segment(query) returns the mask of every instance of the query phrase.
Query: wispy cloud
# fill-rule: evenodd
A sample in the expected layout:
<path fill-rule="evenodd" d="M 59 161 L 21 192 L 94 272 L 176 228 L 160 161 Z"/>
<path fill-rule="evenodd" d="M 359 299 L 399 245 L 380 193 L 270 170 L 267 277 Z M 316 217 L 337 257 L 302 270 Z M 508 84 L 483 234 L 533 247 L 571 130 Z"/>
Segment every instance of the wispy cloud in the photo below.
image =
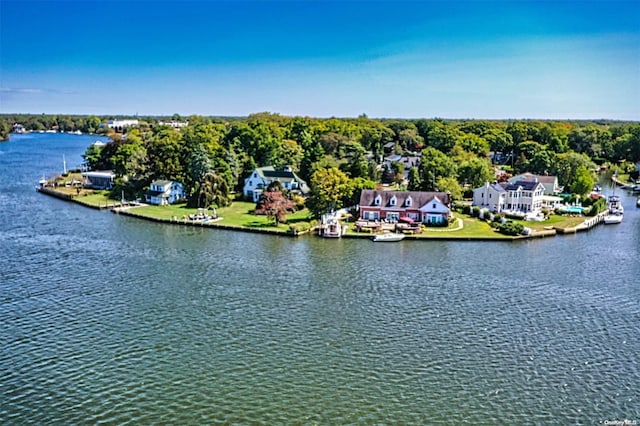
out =
<path fill-rule="evenodd" d="M 48 88 L 27 88 L 5 87 L 0 87 L 0 93 L 10 94 L 17 95 L 22 94 L 26 95 L 43 94 L 64 94 L 66 95 L 73 94 L 76 92 L 65 90 L 54 89 Z"/>

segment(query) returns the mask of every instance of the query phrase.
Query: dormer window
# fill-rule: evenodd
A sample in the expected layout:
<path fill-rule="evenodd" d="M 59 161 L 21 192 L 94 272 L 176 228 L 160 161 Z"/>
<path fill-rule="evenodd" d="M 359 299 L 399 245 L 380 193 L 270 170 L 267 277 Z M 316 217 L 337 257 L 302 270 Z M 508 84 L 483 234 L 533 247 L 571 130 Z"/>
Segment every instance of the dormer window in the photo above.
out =
<path fill-rule="evenodd" d="M 381 204 L 381 196 L 379 195 L 377 195 L 374 201 L 374 203 L 377 207 L 378 206 Z"/>
<path fill-rule="evenodd" d="M 406 199 L 405 203 L 407 207 L 410 207 L 412 204 L 412 200 L 410 196 Z"/>
<path fill-rule="evenodd" d="M 390 203 L 391 204 L 389 205 L 394 206 L 397 204 L 397 199 L 395 195 L 391 198 Z"/>

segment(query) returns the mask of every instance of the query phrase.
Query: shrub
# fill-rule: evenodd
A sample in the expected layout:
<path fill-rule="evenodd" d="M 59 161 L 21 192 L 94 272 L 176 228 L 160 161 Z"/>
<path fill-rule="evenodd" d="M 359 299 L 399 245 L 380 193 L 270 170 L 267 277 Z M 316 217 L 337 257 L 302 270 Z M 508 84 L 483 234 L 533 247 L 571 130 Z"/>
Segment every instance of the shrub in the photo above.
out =
<path fill-rule="evenodd" d="M 511 221 L 507 221 L 507 222 L 498 226 L 497 228 L 500 233 L 507 235 L 515 236 L 521 234 L 524 229 L 524 225 Z"/>
<path fill-rule="evenodd" d="M 442 221 L 444 222 L 430 223 L 429 223 L 424 224 L 428 227 L 448 227 L 449 225 L 449 221 Z"/>
<path fill-rule="evenodd" d="M 291 197 L 291 199 L 294 204 L 296 211 L 298 211 L 304 209 L 305 205 L 305 198 L 299 195 L 295 194 Z"/>
<path fill-rule="evenodd" d="M 505 213 L 505 217 L 509 219 L 524 219 L 525 215 L 524 213 L 518 214 L 520 213 Z"/>
<path fill-rule="evenodd" d="M 590 197 L 585 197 L 581 199 L 581 203 L 583 207 L 587 207 L 592 206 L 595 200 Z"/>
<path fill-rule="evenodd" d="M 591 207 L 591 208 L 586 214 L 586 216 L 595 216 L 603 211 L 607 208 L 606 200 L 604 198 L 600 198 L 595 201 Z"/>
<path fill-rule="evenodd" d="M 464 214 L 471 215 L 472 213 L 472 207 L 469 205 L 464 205 L 462 209 L 462 213 Z"/>
<path fill-rule="evenodd" d="M 291 224 L 289 227 L 289 232 L 294 234 L 298 234 L 300 233 L 309 231 L 312 227 L 310 222 L 296 222 L 298 223 Z"/>
<path fill-rule="evenodd" d="M 472 214 L 470 214 L 474 217 L 479 217 L 480 212 L 480 208 L 478 206 L 474 206 L 472 209 Z"/>

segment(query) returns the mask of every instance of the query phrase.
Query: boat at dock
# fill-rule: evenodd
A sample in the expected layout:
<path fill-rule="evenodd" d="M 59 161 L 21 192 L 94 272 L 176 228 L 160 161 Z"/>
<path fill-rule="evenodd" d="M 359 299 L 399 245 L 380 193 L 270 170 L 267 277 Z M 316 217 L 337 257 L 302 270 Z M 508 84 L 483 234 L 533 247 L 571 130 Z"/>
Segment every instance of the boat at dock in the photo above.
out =
<path fill-rule="evenodd" d="M 331 219 L 324 223 L 319 227 L 319 233 L 322 237 L 327 238 L 339 238 L 346 233 L 347 227 L 346 225 L 342 225 L 337 219 Z"/>
<path fill-rule="evenodd" d="M 377 234 L 372 237 L 372 241 L 377 242 L 395 242 L 403 240 L 406 236 L 404 234 L 396 233 L 385 233 L 381 234 Z"/>
<path fill-rule="evenodd" d="M 604 218 L 604 224 L 617 224 L 621 223 L 623 219 L 624 209 L 621 203 L 620 197 L 616 195 L 611 195 L 608 199 L 608 208 L 609 212 Z"/>

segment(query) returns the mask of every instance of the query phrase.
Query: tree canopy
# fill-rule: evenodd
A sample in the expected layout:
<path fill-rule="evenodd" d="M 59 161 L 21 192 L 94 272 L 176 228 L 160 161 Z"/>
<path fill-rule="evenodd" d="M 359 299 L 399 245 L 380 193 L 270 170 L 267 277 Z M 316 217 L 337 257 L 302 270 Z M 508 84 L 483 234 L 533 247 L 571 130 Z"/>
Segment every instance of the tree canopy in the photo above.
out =
<path fill-rule="evenodd" d="M 76 131 L 107 134 L 112 140 L 106 146 L 90 145 L 83 156 L 89 169 L 113 169 L 123 189 L 140 196 L 154 179 L 178 180 L 184 184 L 189 204 L 194 206 L 223 205 L 231 200 L 234 191 L 241 191 L 245 178 L 258 166 L 289 166 L 311 185 L 312 192 L 307 204 L 317 214 L 357 202 L 360 189 L 380 184 L 383 178 L 393 185 L 412 190 L 449 190 L 455 199 L 460 191 L 479 186 L 486 180 L 492 180 L 498 165 L 513 174 L 523 172 L 558 175 L 559 184 L 578 192 L 588 187 L 587 173 L 593 175 L 596 166 L 605 162 L 632 169 L 632 164 L 640 161 L 640 122 L 509 120 L 505 121 L 422 119 L 417 120 L 356 118 L 332 118 L 290 117 L 267 113 L 259 113 L 244 117 L 137 117 L 139 125 L 117 133 L 106 125 L 108 120 L 132 118 L 122 116 L 6 114 L 0 115 L 0 139 L 7 135 L 15 123 L 30 131 Z M 414 163 L 384 158 L 390 154 L 419 159 Z M 167 125 L 171 119 L 188 121 L 188 125 L 177 129 Z M 408 176 L 408 184 L 404 182 L 405 171 Z"/>

